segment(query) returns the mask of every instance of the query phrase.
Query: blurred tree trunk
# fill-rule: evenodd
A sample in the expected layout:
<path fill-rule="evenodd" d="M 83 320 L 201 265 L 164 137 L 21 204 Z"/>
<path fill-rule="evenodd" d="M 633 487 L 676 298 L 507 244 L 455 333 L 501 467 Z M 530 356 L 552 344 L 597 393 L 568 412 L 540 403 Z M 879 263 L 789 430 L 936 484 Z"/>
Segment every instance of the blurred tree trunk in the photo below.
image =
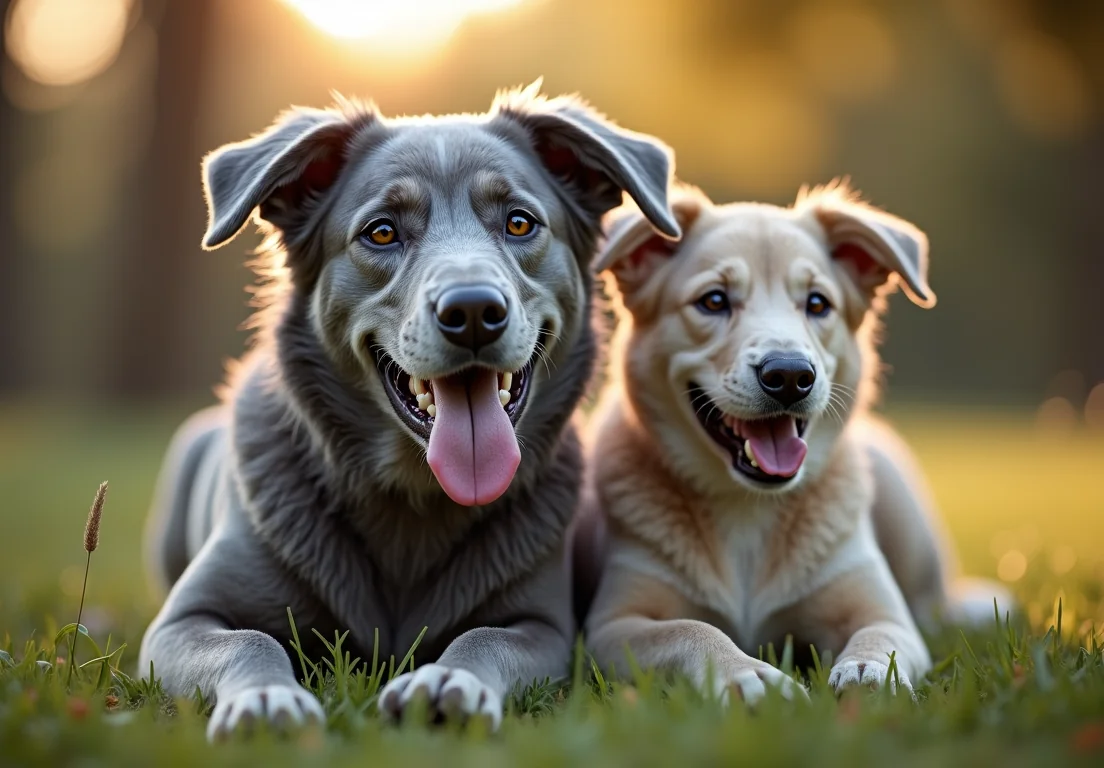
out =
<path fill-rule="evenodd" d="M 195 334 L 190 331 L 190 319 L 203 310 L 194 299 L 201 274 L 199 245 L 205 222 L 200 180 L 196 127 L 201 106 L 202 65 L 212 0 L 167 0 L 158 27 L 158 60 L 155 125 L 148 156 L 136 185 L 132 240 L 118 254 L 119 297 L 125 297 L 116 309 L 111 337 L 109 386 L 111 395 L 125 399 L 161 397 L 192 391 L 206 384 L 206 370 L 197 370 Z"/>
<path fill-rule="evenodd" d="M 1072 257 L 1069 271 L 1071 292 L 1068 298 L 1073 309 L 1072 347 L 1069 351 L 1071 363 L 1085 374 L 1088 387 L 1104 381 L 1104 217 L 1101 212 L 1101 180 L 1104 176 L 1104 127 L 1098 117 L 1086 140 L 1086 149 L 1074 174 L 1077 205 L 1074 210 L 1075 224 L 1080 230 L 1079 237 L 1075 240 L 1080 246 Z"/>
<path fill-rule="evenodd" d="M 1092 96 L 1095 108 L 1083 143 L 1073 154 L 1075 166 L 1068 169 L 1070 184 L 1070 224 L 1073 228 L 1074 253 L 1066 256 L 1055 254 L 1052 258 L 1056 268 L 1065 270 L 1063 285 L 1070 310 L 1067 315 L 1069 324 L 1064 330 L 1062 356 L 1063 364 L 1084 374 L 1088 388 L 1104 380 L 1104 218 L 1101 214 L 1101 180 L 1104 176 L 1104 123 L 1099 113 L 1099 105 L 1104 95 L 1104 58 L 1098 53 L 1101 26 L 1104 16 L 1099 0 L 1070 0 L 1060 3 L 1032 0 L 1029 4 L 1031 17 L 1041 20 L 1045 30 L 1058 36 L 1075 54 L 1092 84 Z"/>
<path fill-rule="evenodd" d="M 0 395 L 10 393 L 24 385 L 25 365 L 19 342 L 19 298 L 22 294 L 19 270 L 19 250 L 15 228 L 14 208 L 16 176 L 16 152 L 21 116 L 6 98 L 0 97 Z M 8 0 L 0 0 L 0 19 L 7 18 Z"/>

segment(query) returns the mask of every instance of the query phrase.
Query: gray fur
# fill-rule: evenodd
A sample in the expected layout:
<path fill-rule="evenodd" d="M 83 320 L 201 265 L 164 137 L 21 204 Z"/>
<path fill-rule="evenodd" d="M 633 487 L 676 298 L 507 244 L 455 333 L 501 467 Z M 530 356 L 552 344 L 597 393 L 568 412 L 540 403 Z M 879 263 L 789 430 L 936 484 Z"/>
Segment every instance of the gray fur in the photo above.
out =
<path fill-rule="evenodd" d="M 380 657 L 402 656 L 424 626 L 429 628 L 415 659 L 473 673 L 487 694 L 501 699 L 515 683 L 563 674 L 574 634 L 565 536 L 575 512 L 582 468 L 578 441 L 568 421 L 591 373 L 596 348 L 591 325 L 591 259 L 601 216 L 628 191 L 667 236 L 679 236 L 665 197 L 673 166 L 668 149 L 654 140 L 616 128 L 576 99 L 544 100 L 530 90 L 501 95 L 487 115 L 387 120 L 368 107 L 345 103 L 331 111 L 292 111 L 262 135 L 211 154 L 204 165 L 212 221 L 204 242 L 213 248 L 239 232 L 252 211 L 271 236 L 263 273 L 269 276 L 254 347 L 234 372 L 222 407 L 186 424 L 170 449 L 151 521 L 149 547 L 158 580 L 174 586 L 142 645 L 142 668 L 152 660 L 169 693 L 188 696 L 198 688 L 217 701 L 211 735 L 231 729 L 243 711 L 258 717 L 318 715 L 313 704 L 299 700 L 297 712 L 286 691 L 297 684 L 287 653 L 289 606 L 301 628 L 316 627 L 324 636 L 348 628 L 353 655 L 370 656 L 373 631 L 379 629 Z M 522 367 L 543 337 L 543 353 L 535 366 L 527 405 L 517 425 L 522 462 L 506 495 L 483 507 L 463 507 L 448 499 L 425 464 L 425 442 L 399 421 L 381 385 L 373 351 L 380 346 L 407 372 L 428 379 L 476 362 L 505 371 Z M 475 278 L 496 284 L 521 313 L 504 336 L 469 360 L 443 341 L 431 322 L 430 307 L 444 286 Z M 385 211 L 407 233 L 401 254 L 383 257 L 357 241 L 358 229 Z M 520 201 L 548 224 L 535 239 L 519 247 L 497 235 L 505 211 Z"/>

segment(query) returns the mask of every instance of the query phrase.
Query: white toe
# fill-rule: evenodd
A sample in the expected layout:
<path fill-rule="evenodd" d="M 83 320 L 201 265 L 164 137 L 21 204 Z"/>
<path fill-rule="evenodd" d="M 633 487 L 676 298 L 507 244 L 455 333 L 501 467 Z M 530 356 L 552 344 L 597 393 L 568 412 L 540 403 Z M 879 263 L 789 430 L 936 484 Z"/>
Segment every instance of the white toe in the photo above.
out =
<path fill-rule="evenodd" d="M 755 671 L 751 670 L 746 670 L 735 675 L 732 682 L 738 690 L 741 697 L 744 702 L 749 705 L 753 705 L 759 701 L 766 693 L 766 688 L 763 681 Z"/>
<path fill-rule="evenodd" d="M 411 681 L 412 673 L 405 673 L 387 683 L 380 695 L 380 710 L 391 717 L 396 717 L 401 714 L 403 703 L 403 695 Z"/>
<path fill-rule="evenodd" d="M 430 664 L 419 669 L 414 672 L 411 680 L 402 697 L 402 705 L 407 706 L 416 696 L 423 695 L 431 704 L 438 699 L 442 685 L 448 680 L 451 670 L 436 664 Z"/>
<path fill-rule="evenodd" d="M 264 708 L 261 689 L 247 689 L 231 700 L 229 713 L 225 725 L 230 732 L 236 730 L 240 727 L 250 725 L 264 714 Z"/>
<path fill-rule="evenodd" d="M 490 689 L 486 689 L 486 694 L 479 709 L 479 715 L 488 720 L 488 724 L 492 732 L 496 732 L 501 725 L 503 715 L 503 706 L 501 701 L 497 695 L 493 693 Z"/>
<path fill-rule="evenodd" d="M 324 709 L 315 697 L 301 688 L 282 685 L 274 685 L 244 689 L 231 696 L 218 701 L 207 728 L 208 741 L 216 741 L 226 737 L 239 728 L 245 729 L 255 723 L 264 721 L 278 727 L 299 726 L 307 720 L 325 722 Z"/>
<path fill-rule="evenodd" d="M 804 686 L 788 676 L 783 674 L 776 684 L 773 680 L 771 684 L 779 688 L 781 695 L 788 700 L 793 700 L 796 698 L 809 699 L 808 693 Z"/>
<path fill-rule="evenodd" d="M 268 719 L 275 724 L 284 724 L 290 722 L 297 725 L 303 723 L 303 718 L 297 698 L 291 690 L 283 687 L 272 687 L 265 690 L 267 713 Z"/>
<path fill-rule="evenodd" d="M 219 741 L 227 735 L 227 729 L 225 724 L 227 708 L 220 709 L 217 705 L 210 718 L 206 733 L 208 742 L 212 742 Z"/>
<path fill-rule="evenodd" d="M 455 670 L 453 674 L 442 687 L 440 694 L 440 707 L 449 714 L 460 714 L 469 715 L 478 711 L 480 706 L 480 697 L 483 687 L 475 676 L 463 670 Z"/>
<path fill-rule="evenodd" d="M 325 711 L 321 703 L 315 696 L 304 690 L 296 689 L 296 700 L 299 705 L 299 710 L 303 719 L 308 722 L 326 723 Z"/>

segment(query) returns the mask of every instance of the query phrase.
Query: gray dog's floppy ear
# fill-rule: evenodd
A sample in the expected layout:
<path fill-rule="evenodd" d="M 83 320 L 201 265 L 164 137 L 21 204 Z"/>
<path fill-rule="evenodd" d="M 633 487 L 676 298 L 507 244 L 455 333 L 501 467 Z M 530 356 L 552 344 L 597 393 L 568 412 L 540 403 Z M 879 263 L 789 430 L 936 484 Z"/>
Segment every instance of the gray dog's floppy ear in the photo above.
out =
<path fill-rule="evenodd" d="M 499 94 L 491 111 L 492 120 L 505 119 L 519 123 L 527 132 L 534 148 L 548 170 L 572 191 L 574 196 L 595 219 L 620 204 L 623 191 L 628 193 L 655 228 L 669 238 L 678 239 L 682 233 L 669 207 L 667 196 L 674 169 L 673 152 L 656 138 L 617 127 L 576 97 L 548 99 L 538 95 L 540 80 L 525 89 Z"/>
<path fill-rule="evenodd" d="M 301 206 L 333 183 L 344 162 L 345 148 L 351 134 L 369 118 L 369 114 L 350 116 L 337 111 L 296 109 L 280 117 L 266 132 L 244 141 L 226 145 L 208 155 L 203 164 L 205 192 L 209 210 L 209 225 L 202 244 L 207 249 L 216 248 L 234 237 L 244 225 L 253 211 L 259 208 L 259 217 L 286 231 L 296 223 Z"/>
<path fill-rule="evenodd" d="M 846 265 L 861 289 L 871 295 L 895 275 L 912 302 L 921 307 L 930 308 L 936 303 L 936 297 L 928 284 L 928 240 L 925 234 L 910 223 L 865 204 L 842 182 L 802 193 L 794 209 L 800 213 L 811 213 L 824 229 L 834 258 Z"/>

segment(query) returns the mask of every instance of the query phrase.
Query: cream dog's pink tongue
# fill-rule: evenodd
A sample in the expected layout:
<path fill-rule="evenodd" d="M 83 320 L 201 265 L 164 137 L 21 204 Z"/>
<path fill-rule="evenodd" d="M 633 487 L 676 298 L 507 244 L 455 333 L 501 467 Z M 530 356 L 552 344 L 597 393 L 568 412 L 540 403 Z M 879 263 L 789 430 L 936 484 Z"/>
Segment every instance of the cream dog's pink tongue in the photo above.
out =
<path fill-rule="evenodd" d="M 464 373 L 431 381 L 436 412 L 428 446 L 428 463 L 445 492 L 457 503 L 470 506 L 488 504 L 503 494 L 509 485 L 520 462 L 520 453 L 512 424 L 499 399 L 498 374 L 492 370 L 475 369 Z"/>
<path fill-rule="evenodd" d="M 750 445 L 752 455 L 762 471 L 768 474 L 783 477 L 791 477 L 798 472 L 807 452 L 807 446 L 804 440 L 798 436 L 795 418 L 788 416 L 781 416 L 768 419 L 744 421 L 740 425 L 740 434 L 745 437 Z"/>

